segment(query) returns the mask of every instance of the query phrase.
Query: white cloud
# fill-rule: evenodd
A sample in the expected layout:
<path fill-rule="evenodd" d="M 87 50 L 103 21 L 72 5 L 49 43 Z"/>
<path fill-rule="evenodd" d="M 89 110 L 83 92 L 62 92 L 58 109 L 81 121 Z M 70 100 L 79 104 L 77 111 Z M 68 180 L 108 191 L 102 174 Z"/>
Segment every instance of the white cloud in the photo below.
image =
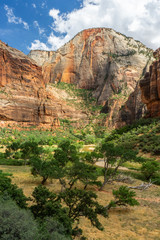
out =
<path fill-rule="evenodd" d="M 23 24 L 24 28 L 27 30 L 29 30 L 29 26 L 27 22 L 26 24 L 26 22 L 21 19 L 23 18 L 17 17 L 15 16 L 13 12 L 13 9 L 8 7 L 7 5 L 4 5 L 4 8 L 6 11 L 7 12 L 6 15 L 8 19 L 9 24 L 10 23 L 19 24 Z"/>
<path fill-rule="evenodd" d="M 148 46 L 154 49 L 158 48 L 160 45 L 159 37 L 160 15 L 160 0 L 83 0 L 80 9 L 75 9 L 71 12 L 65 14 L 54 8 L 49 11 L 49 16 L 53 17 L 52 30 L 46 44 L 50 49 L 55 50 L 61 46 L 69 40 L 75 35 L 79 32 L 84 29 L 97 27 L 101 27 L 112 28 L 128 36 L 134 37 L 135 39 L 139 40 Z"/>
<path fill-rule="evenodd" d="M 28 47 L 28 50 L 38 50 L 36 49 L 42 50 L 46 50 L 46 51 L 50 50 L 47 46 L 47 45 L 43 43 L 38 40 L 34 40 L 34 41 L 35 42 L 31 43 L 31 47 Z"/>
<path fill-rule="evenodd" d="M 49 16 L 51 16 L 54 20 L 55 18 L 55 20 L 59 18 L 58 14 L 61 12 L 57 9 L 54 9 L 54 8 L 49 11 Z"/>
<path fill-rule="evenodd" d="M 46 31 L 44 29 L 40 27 L 38 21 L 34 21 L 33 23 L 35 28 L 39 28 L 38 29 L 40 35 L 44 33 Z"/>
<path fill-rule="evenodd" d="M 32 3 L 32 7 L 35 8 L 36 8 L 36 4 L 34 3 Z"/>
<path fill-rule="evenodd" d="M 53 47 L 50 47 L 54 50 L 55 50 L 62 46 L 62 45 L 70 40 L 70 38 L 67 34 L 65 37 L 61 36 L 63 37 L 59 37 L 55 36 L 53 32 L 52 32 L 48 38 L 48 43 Z"/>

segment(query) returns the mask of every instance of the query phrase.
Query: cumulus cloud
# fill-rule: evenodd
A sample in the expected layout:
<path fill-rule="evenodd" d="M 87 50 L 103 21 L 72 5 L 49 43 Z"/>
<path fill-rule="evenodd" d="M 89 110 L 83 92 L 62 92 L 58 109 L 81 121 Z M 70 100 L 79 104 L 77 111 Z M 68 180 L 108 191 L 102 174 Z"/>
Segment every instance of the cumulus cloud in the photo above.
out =
<path fill-rule="evenodd" d="M 35 50 L 39 49 L 40 50 L 44 50 L 49 51 L 50 50 L 45 43 L 43 43 L 38 40 L 33 40 L 35 41 L 31 43 L 31 47 L 28 47 L 28 50 Z"/>
<path fill-rule="evenodd" d="M 6 15 L 8 19 L 9 24 L 10 23 L 19 24 L 23 24 L 24 28 L 27 30 L 29 30 L 29 26 L 27 22 L 26 24 L 26 22 L 21 19 L 23 18 L 17 17 L 15 16 L 13 12 L 13 9 L 8 7 L 7 5 L 4 5 L 4 8 L 6 11 L 7 12 Z"/>
<path fill-rule="evenodd" d="M 160 20 L 160 0 L 95 0 L 82 0 L 80 9 L 75 9 L 71 12 L 65 14 L 60 12 L 59 9 L 54 9 L 54 8 L 49 11 L 49 15 L 53 20 L 52 26 L 52 30 L 45 45 L 50 49 L 54 50 L 58 48 L 69 40 L 80 31 L 84 29 L 97 27 L 101 27 L 112 28 L 119 32 L 132 37 L 142 42 L 148 46 L 154 49 L 160 46 L 160 36 L 159 32 Z"/>
<path fill-rule="evenodd" d="M 44 33 L 46 31 L 44 29 L 40 27 L 38 21 L 34 21 L 33 24 L 35 28 L 37 28 L 40 35 Z"/>

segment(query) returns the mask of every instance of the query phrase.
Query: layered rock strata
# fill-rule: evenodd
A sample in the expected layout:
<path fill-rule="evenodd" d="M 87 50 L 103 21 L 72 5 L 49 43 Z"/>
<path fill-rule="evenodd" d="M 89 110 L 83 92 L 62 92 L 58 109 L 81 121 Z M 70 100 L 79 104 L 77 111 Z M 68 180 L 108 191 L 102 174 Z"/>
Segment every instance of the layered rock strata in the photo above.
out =
<path fill-rule="evenodd" d="M 37 66 L 36 62 L 31 59 L 21 52 L 13 48 L 9 47 L 4 43 L 0 41 L 0 120 L 3 124 L 5 121 L 12 122 L 24 122 L 34 124 L 47 124 L 58 125 L 59 118 L 72 118 L 73 120 L 86 119 L 86 113 L 79 112 L 74 108 L 67 105 L 66 100 L 59 97 L 55 97 L 54 92 L 49 88 L 46 89 L 45 82 L 42 75 L 42 71 L 41 67 Z"/>

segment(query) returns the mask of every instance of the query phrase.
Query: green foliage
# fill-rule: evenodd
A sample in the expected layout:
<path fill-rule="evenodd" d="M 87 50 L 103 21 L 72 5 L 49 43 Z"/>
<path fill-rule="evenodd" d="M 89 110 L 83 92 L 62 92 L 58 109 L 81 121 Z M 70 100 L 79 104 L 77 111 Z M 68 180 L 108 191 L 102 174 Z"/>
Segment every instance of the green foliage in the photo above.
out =
<path fill-rule="evenodd" d="M 86 134 L 84 140 L 85 144 L 94 144 L 96 140 L 95 137 L 95 135 L 91 134 L 93 135 L 89 134 Z"/>
<path fill-rule="evenodd" d="M 60 222 L 66 229 L 67 233 L 70 234 L 71 232 L 71 221 L 66 212 L 66 209 L 61 206 L 59 198 L 57 195 L 51 192 L 45 187 L 41 185 L 39 185 L 39 186 L 35 188 L 32 194 L 32 195 L 34 198 L 34 206 L 33 204 L 30 208 L 36 219 L 37 218 L 40 220 L 46 219 L 46 217 L 51 217 L 56 221 Z"/>
<path fill-rule="evenodd" d="M 73 144 L 68 140 L 61 142 L 56 150 L 54 155 L 56 168 L 57 170 L 57 174 L 59 171 L 59 175 L 60 183 L 61 183 L 63 187 L 67 188 L 67 184 L 71 190 L 77 181 L 81 181 L 84 185 L 84 189 L 86 189 L 88 185 L 94 184 L 99 186 L 102 184 L 96 179 L 98 178 L 98 174 L 95 167 L 90 164 L 87 164 L 85 161 L 87 157 L 88 156 L 84 154 L 79 152 L 74 144 Z M 90 154 L 90 162 L 91 160 L 91 155 L 93 155 L 94 154 Z M 65 181 L 68 179 L 68 182 Z"/>
<path fill-rule="evenodd" d="M 14 159 L 21 159 L 25 160 L 25 164 L 28 159 L 29 162 L 29 159 L 36 155 L 36 156 L 41 154 L 43 152 L 43 148 L 38 146 L 38 142 L 34 139 L 29 139 L 31 140 L 25 141 L 21 143 L 20 140 L 17 140 L 13 142 L 9 145 L 7 146 L 5 154 L 6 157 L 12 157 Z"/>
<path fill-rule="evenodd" d="M 107 213 L 105 208 L 96 201 L 97 195 L 91 191 L 87 191 L 76 189 L 67 189 L 59 194 L 55 194 L 49 191 L 46 187 L 40 185 L 35 188 L 32 195 L 34 199 L 34 204 L 30 208 L 35 217 L 40 223 L 45 222 L 48 217 L 51 221 L 61 223 L 63 226 L 64 233 L 69 237 L 72 232 L 72 235 L 76 235 L 82 233 L 82 230 L 78 228 L 79 221 L 82 216 L 86 217 L 90 220 L 91 224 L 100 230 L 104 230 L 102 226 L 98 219 L 98 215 L 103 215 L 101 216 L 107 217 Z M 54 224 L 52 227 L 54 228 Z M 77 223 L 77 225 L 74 224 Z"/>
<path fill-rule="evenodd" d="M 123 57 L 131 56 L 137 53 L 136 52 L 135 50 L 128 50 L 127 52 L 123 53 L 111 53 L 113 52 L 108 53 L 108 56 L 112 57 L 113 59 L 118 60 L 118 58 Z"/>
<path fill-rule="evenodd" d="M 55 161 L 53 160 L 48 161 L 44 159 L 40 158 L 42 157 L 36 157 L 36 156 L 30 160 L 30 163 L 32 167 L 31 170 L 32 175 L 36 177 L 37 175 L 38 177 L 38 175 L 42 177 L 42 181 L 41 184 L 45 184 L 45 183 L 49 177 L 51 179 L 55 177 L 56 173 L 55 175 L 56 170 Z"/>
<path fill-rule="evenodd" d="M 143 174 L 146 180 L 153 179 L 151 178 L 155 177 L 156 173 L 158 173 L 160 170 L 160 164 L 158 162 L 154 161 L 148 161 L 146 162 L 145 162 L 142 164 L 141 171 Z"/>
<path fill-rule="evenodd" d="M 131 190 L 126 186 L 122 186 L 117 190 L 113 190 L 113 193 L 115 200 L 113 200 L 109 203 L 110 204 L 105 207 L 108 209 L 110 209 L 112 207 L 121 206 L 125 206 L 129 205 L 132 206 L 139 205 L 138 201 L 134 198 L 136 196 L 135 192 Z"/>
<path fill-rule="evenodd" d="M 24 165 L 25 161 L 21 160 L 19 160 L 11 158 L 7 158 L 6 159 L 5 154 L 1 154 L 0 152 L 0 165 L 9 165 L 16 166 L 20 166 Z"/>
<path fill-rule="evenodd" d="M 67 168 L 66 173 L 66 175 L 69 180 L 69 184 L 70 188 L 70 190 L 73 186 L 78 180 L 84 184 L 84 189 L 86 189 L 88 185 L 94 185 L 101 186 L 101 182 L 99 181 L 97 181 L 98 176 L 98 172 L 96 171 L 96 167 L 85 163 L 83 162 L 78 162 L 80 161 L 76 162 L 72 165 L 73 166 Z"/>
<path fill-rule="evenodd" d="M 57 84 L 52 85 L 57 88 L 65 90 L 71 97 L 72 95 L 72 99 L 68 100 L 69 104 L 73 104 L 79 108 L 88 111 L 92 114 L 96 114 L 98 111 L 99 113 L 102 108 L 102 106 L 97 104 L 97 99 L 92 96 L 92 94 L 93 90 L 89 90 L 77 88 L 77 86 L 73 84 L 63 83 L 65 82 L 60 82 Z M 81 99 L 81 101 L 77 103 L 77 98 Z"/>
<path fill-rule="evenodd" d="M 129 150 L 129 149 L 133 149 L 137 151 L 137 152 L 140 151 L 144 153 L 149 153 L 154 156 L 155 155 L 159 156 L 160 154 L 160 134 L 159 136 L 160 130 L 160 123 L 159 119 L 142 119 L 129 126 L 126 126 L 120 129 L 115 130 L 109 135 L 107 137 L 105 141 L 107 142 L 111 142 L 117 145 L 120 145 L 124 147 Z M 146 159 L 145 161 L 145 157 L 138 156 L 133 160 L 141 163 L 149 160 Z"/>
<path fill-rule="evenodd" d="M 105 208 L 96 201 L 97 197 L 98 196 L 94 193 L 90 191 L 86 191 L 77 189 L 71 190 L 67 189 L 67 190 L 61 193 L 60 192 L 60 197 L 68 207 L 68 210 L 67 210 L 69 218 L 73 221 L 79 223 L 79 220 L 81 216 L 83 216 L 89 219 L 92 225 L 99 229 L 99 230 L 103 230 L 102 224 L 99 222 L 98 215 L 103 215 L 101 216 L 107 217 L 107 213 Z"/>
<path fill-rule="evenodd" d="M 75 145 L 69 140 L 67 139 L 62 141 L 59 144 L 57 149 L 55 150 L 54 157 L 57 161 L 59 161 L 62 167 L 66 165 L 69 162 L 74 162 L 78 160 L 79 156 L 78 157 L 78 152 Z"/>
<path fill-rule="evenodd" d="M 13 201 L 0 198 L 0 239 L 3 240 L 27 240 L 32 239 L 37 240 L 39 239 L 38 234 L 38 226 L 36 222 L 34 220 L 30 212 L 23 209 L 20 209 Z"/>
<path fill-rule="evenodd" d="M 55 219 L 51 217 L 46 217 L 41 223 L 40 240 L 70 240 L 72 239 L 70 235 L 70 234 L 66 233 L 69 231 L 63 226 L 63 224 L 59 222 Z"/>
<path fill-rule="evenodd" d="M 130 149 L 128 149 L 122 145 L 115 144 L 105 141 L 100 148 L 100 152 L 102 153 L 104 161 L 104 180 L 101 189 L 103 188 L 110 178 L 111 178 L 116 175 L 119 167 L 126 161 L 131 161 L 135 159 L 136 157 L 137 152 L 134 151 Z"/>
<path fill-rule="evenodd" d="M 0 172 L 0 195 L 6 195 L 10 197 L 11 199 L 15 201 L 18 206 L 22 208 L 26 208 L 27 207 L 27 203 L 26 202 L 28 199 L 23 193 L 22 189 L 18 188 L 16 184 L 12 184 L 11 181 L 12 180 L 1 171 Z"/>

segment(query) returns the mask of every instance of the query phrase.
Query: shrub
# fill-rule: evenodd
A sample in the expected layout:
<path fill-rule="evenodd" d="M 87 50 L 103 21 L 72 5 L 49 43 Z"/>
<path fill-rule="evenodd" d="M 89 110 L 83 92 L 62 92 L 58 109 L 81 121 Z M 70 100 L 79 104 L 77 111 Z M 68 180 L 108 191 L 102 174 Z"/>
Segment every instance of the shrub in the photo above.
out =
<path fill-rule="evenodd" d="M 129 205 L 132 206 L 139 205 L 139 202 L 134 198 L 136 195 L 136 193 L 128 188 L 127 186 L 122 186 L 117 190 L 113 190 L 113 194 L 115 198 L 115 200 L 113 200 L 109 203 L 110 204 L 105 207 L 108 209 L 110 209 L 112 207 L 121 206 L 125 206 Z"/>
<path fill-rule="evenodd" d="M 18 188 L 16 184 L 12 184 L 10 178 L 6 176 L 7 175 L 1 172 L 3 171 L 0 171 L 0 195 L 6 195 L 8 196 L 17 203 L 18 206 L 22 208 L 26 208 L 27 207 L 27 203 L 26 202 L 28 199 L 23 193 L 22 189 Z"/>
<path fill-rule="evenodd" d="M 3 240 L 27 240 L 31 239 L 38 240 L 38 227 L 32 216 L 30 212 L 23 209 L 20 209 L 16 204 L 16 203 L 10 200 L 4 200 L 0 197 L 0 239 Z"/>
<path fill-rule="evenodd" d="M 146 180 L 148 180 L 154 177 L 156 173 L 160 170 L 160 166 L 158 162 L 154 161 L 148 161 L 146 162 L 145 162 L 142 164 L 141 171 L 143 174 Z"/>

